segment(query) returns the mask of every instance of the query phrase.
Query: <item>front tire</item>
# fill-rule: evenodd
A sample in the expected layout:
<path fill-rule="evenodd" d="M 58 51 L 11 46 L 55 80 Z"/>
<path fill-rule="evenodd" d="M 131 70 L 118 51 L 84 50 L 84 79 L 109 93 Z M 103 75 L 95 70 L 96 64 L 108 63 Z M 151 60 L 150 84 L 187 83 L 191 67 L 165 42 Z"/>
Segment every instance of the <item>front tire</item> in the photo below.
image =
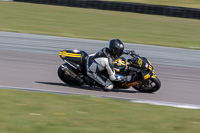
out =
<path fill-rule="evenodd" d="M 79 83 L 70 76 L 67 72 L 63 71 L 61 65 L 58 69 L 57 73 L 59 78 L 65 83 L 69 85 L 72 85 L 79 86 L 83 85 L 83 83 Z"/>
<path fill-rule="evenodd" d="M 141 84 L 139 85 L 133 86 L 133 88 L 140 92 L 151 93 L 155 92 L 159 90 L 161 86 L 161 82 L 158 77 L 154 78 L 151 78 L 145 81 Z"/>

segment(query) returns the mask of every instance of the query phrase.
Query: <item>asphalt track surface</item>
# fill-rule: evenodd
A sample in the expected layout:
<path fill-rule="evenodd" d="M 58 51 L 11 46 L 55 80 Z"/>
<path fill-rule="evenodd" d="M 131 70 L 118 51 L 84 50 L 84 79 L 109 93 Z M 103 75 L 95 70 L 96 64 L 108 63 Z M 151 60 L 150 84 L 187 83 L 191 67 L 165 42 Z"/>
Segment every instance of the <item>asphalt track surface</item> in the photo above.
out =
<path fill-rule="evenodd" d="M 29 34 L 5 32 L 0 32 L 0 88 L 12 88 L 16 87 L 23 88 L 31 88 L 35 89 L 59 91 L 70 93 L 98 96 L 107 96 L 131 99 L 139 99 L 172 102 L 190 104 L 200 105 L 200 51 L 194 50 L 176 48 L 153 46 L 134 44 L 125 43 L 125 49 L 134 49 L 139 54 L 148 58 L 152 63 L 154 65 L 156 74 L 160 79 L 162 83 L 161 89 L 157 92 L 150 94 L 140 93 L 131 88 L 127 90 L 114 90 L 111 92 L 103 92 L 100 88 L 92 89 L 86 86 L 79 87 L 69 86 L 63 83 L 57 76 L 57 69 L 63 62 L 58 55 L 58 52 L 65 49 L 77 49 L 84 50 L 90 54 L 95 52 L 104 47 L 108 47 L 108 41 L 101 41 L 82 39 L 71 38 L 50 36 Z"/>

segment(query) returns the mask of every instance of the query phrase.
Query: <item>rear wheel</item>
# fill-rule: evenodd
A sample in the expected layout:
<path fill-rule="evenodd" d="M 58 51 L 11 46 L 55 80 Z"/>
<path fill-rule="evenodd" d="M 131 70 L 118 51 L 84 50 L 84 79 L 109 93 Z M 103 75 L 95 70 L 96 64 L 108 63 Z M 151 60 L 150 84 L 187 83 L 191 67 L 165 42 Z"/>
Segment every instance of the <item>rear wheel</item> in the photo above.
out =
<path fill-rule="evenodd" d="M 139 85 L 133 86 L 133 88 L 140 92 L 151 93 L 155 92 L 159 90 L 161 86 L 161 83 L 158 77 L 154 78 L 151 78 L 145 81 L 141 84 Z"/>
<path fill-rule="evenodd" d="M 80 86 L 84 84 L 82 83 L 80 83 L 73 79 L 67 72 L 63 71 L 61 65 L 58 69 L 57 73 L 59 78 L 65 83 L 69 85 L 73 85 Z"/>

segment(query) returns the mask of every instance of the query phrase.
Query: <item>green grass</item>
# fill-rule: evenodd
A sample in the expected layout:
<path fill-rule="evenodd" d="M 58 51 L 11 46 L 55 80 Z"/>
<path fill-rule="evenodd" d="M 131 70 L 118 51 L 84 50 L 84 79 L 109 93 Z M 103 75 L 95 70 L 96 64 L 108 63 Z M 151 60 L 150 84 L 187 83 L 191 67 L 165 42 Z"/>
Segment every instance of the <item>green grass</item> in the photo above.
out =
<path fill-rule="evenodd" d="M 10 90 L 0 89 L 0 125 L 1 133 L 106 133 L 170 133 L 199 133 L 200 129 L 200 111 L 198 110 L 181 109 L 177 108 L 161 106 L 156 106 L 145 104 L 137 104 L 126 101 L 107 99 L 95 98 L 87 96 L 75 95 L 61 95 L 48 93 L 36 92 L 31 92 L 15 90 Z"/>
<path fill-rule="evenodd" d="M 2 31 L 19 32 L 50 35 L 70 37 L 91 39 L 104 40 L 109 40 L 112 38 L 118 38 L 125 42 L 156 45 L 175 47 L 188 48 L 200 49 L 200 22 L 199 20 L 179 18 L 151 15 L 124 12 L 110 11 L 99 10 L 91 9 L 77 8 L 57 6 L 34 4 L 27 3 L 7 2 L 0 2 L 0 30 Z"/>
<path fill-rule="evenodd" d="M 143 3 L 148 4 L 161 5 L 176 6 L 184 7 L 195 8 L 200 8 L 200 1 L 198 0 L 104 0 L 107 1 L 115 1 L 126 2 L 130 2 Z"/>

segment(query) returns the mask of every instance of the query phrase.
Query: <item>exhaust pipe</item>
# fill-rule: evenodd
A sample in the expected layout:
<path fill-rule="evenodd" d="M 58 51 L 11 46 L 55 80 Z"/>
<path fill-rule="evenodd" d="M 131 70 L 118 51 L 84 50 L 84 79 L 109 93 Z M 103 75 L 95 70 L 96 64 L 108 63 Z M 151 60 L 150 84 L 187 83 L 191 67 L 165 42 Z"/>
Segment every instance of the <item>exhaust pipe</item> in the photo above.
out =
<path fill-rule="evenodd" d="M 64 71 L 76 81 L 79 83 L 84 83 L 83 79 L 69 67 L 65 64 L 61 65 L 62 68 L 60 68 Z M 82 74 L 81 76 L 83 76 Z"/>

